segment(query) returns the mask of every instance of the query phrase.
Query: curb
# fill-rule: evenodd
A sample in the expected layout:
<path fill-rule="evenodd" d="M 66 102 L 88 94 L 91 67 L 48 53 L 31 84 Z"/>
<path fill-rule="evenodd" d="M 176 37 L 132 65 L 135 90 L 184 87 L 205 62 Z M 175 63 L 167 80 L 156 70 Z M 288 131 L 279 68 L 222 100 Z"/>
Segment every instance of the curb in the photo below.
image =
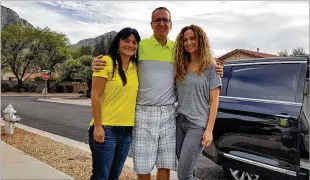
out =
<path fill-rule="evenodd" d="M 43 99 L 44 95 L 40 93 L 38 94 L 9 94 L 1 93 L 1 97 L 42 97 Z M 46 97 L 76 97 L 80 94 L 69 95 L 65 94 L 49 94 L 51 95 L 46 95 Z"/>
<path fill-rule="evenodd" d="M 47 99 L 37 99 L 37 101 L 45 102 L 58 103 L 72 105 L 76 105 L 87 106 L 91 106 L 91 104 L 80 104 L 82 103 L 78 100 L 71 100 L 69 99 L 65 101 L 61 100 L 64 98 L 51 98 Z M 71 103 L 68 103 L 68 101 L 71 101 Z"/>

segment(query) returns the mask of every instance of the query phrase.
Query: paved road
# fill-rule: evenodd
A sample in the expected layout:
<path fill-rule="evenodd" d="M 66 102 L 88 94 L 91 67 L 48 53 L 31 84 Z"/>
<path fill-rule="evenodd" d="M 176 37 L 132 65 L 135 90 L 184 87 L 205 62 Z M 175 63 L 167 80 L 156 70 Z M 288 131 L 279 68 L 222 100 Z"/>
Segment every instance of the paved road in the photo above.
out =
<path fill-rule="evenodd" d="M 17 111 L 17 115 L 22 118 L 20 123 L 25 125 L 49 132 L 55 134 L 86 143 L 88 143 L 88 137 L 87 130 L 89 126 L 89 122 L 91 118 L 91 108 L 87 106 L 74 105 L 55 103 L 37 101 L 38 97 L 1 97 L 1 112 L 10 102 Z M 198 163 L 197 170 L 197 175 L 199 179 L 206 180 L 224 180 L 223 173 L 221 168 L 205 157 L 201 156 Z"/>
<path fill-rule="evenodd" d="M 72 139 L 86 143 L 88 142 L 88 137 L 87 130 L 89 126 L 89 122 L 91 118 L 91 111 L 90 107 L 86 106 L 72 105 L 67 104 L 53 103 L 37 101 L 38 97 L 1 97 L 1 112 L 10 102 L 17 111 L 17 115 L 22 118 L 20 123 L 35 128 L 59 135 Z"/>

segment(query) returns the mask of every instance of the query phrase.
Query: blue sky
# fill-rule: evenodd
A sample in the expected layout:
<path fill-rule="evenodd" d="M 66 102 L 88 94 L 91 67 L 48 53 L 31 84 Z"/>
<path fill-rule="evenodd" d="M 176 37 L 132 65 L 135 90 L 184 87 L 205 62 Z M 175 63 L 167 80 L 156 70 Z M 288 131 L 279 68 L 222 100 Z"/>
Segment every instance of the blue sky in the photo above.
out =
<path fill-rule="evenodd" d="M 76 43 L 80 40 L 87 38 L 93 38 L 113 30 L 118 31 L 123 28 L 129 26 L 137 29 L 143 39 L 152 35 L 152 30 L 150 25 L 151 13 L 153 9 L 159 6 L 164 6 L 171 10 L 173 26 L 168 38 L 174 40 L 183 26 L 194 24 L 201 26 L 206 32 L 210 40 L 215 56 L 219 56 L 237 48 L 255 50 L 259 47 L 261 52 L 272 53 L 276 53 L 285 49 L 291 50 L 297 47 L 302 47 L 309 53 L 309 2 L 303 1 L 298 2 L 286 1 L 279 2 L 257 1 L 181 1 L 118 1 L 2 1 L 2 5 L 12 9 L 19 14 L 20 17 L 26 20 L 35 26 L 43 27 L 48 26 L 53 30 L 66 34 L 69 38 L 72 44 Z"/>

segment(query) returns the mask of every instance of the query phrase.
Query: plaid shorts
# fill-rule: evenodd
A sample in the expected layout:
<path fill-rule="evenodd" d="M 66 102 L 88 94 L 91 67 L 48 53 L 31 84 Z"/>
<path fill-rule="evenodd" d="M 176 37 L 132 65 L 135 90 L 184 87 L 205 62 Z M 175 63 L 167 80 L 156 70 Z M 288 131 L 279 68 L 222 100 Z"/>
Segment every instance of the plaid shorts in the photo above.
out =
<path fill-rule="evenodd" d="M 137 105 L 136 112 L 135 125 L 133 129 L 132 149 L 133 155 L 134 169 L 137 174 L 146 174 L 150 173 L 154 168 L 154 164 L 158 168 L 163 168 L 172 170 L 176 171 L 177 167 L 176 146 L 176 130 L 175 109 L 174 105 L 155 107 L 157 106 L 145 106 Z"/>

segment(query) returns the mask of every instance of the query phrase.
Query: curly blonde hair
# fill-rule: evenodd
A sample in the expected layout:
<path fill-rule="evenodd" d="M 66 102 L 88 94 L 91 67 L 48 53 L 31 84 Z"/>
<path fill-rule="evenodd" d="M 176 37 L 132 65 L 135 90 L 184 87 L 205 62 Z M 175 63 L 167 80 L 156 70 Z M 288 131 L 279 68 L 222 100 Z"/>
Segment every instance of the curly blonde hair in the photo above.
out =
<path fill-rule="evenodd" d="M 185 76 L 187 72 L 187 67 L 189 63 L 189 53 L 185 51 L 184 44 L 184 32 L 190 29 L 194 32 L 196 40 L 196 46 L 198 46 L 197 52 L 196 53 L 196 57 L 199 64 L 200 64 L 199 73 L 200 76 L 204 74 L 205 69 L 211 66 L 211 64 L 216 60 L 214 60 L 210 46 L 209 40 L 205 32 L 198 26 L 194 25 L 190 25 L 183 28 L 177 37 L 175 44 L 173 56 L 174 63 L 175 79 L 175 80 L 179 82 L 185 80 Z"/>

